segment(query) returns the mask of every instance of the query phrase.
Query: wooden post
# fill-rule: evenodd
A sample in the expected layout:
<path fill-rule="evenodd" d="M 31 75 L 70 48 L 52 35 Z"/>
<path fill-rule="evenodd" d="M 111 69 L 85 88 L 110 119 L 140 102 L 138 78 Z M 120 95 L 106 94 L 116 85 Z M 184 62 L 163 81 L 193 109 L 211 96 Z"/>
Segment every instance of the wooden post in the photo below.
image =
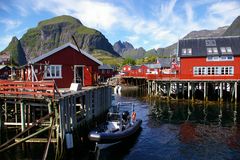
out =
<path fill-rule="evenodd" d="M 220 103 L 224 102 L 223 101 L 223 84 L 224 83 L 220 82 Z"/>
<path fill-rule="evenodd" d="M 183 98 L 181 99 L 185 99 L 184 95 L 185 97 L 184 92 L 185 83 L 182 83 L 182 94 Z"/>
<path fill-rule="evenodd" d="M 192 95 L 191 100 L 192 98 L 192 102 L 194 102 L 194 97 L 195 87 L 196 87 L 195 83 L 191 83 L 191 89 Z"/>
<path fill-rule="evenodd" d="M 175 82 L 177 83 L 176 94 L 175 92 L 176 96 L 176 100 L 178 100 L 179 87 L 179 82 Z"/>
<path fill-rule="evenodd" d="M 188 92 L 188 101 L 190 98 L 190 82 L 186 83 L 188 84 L 187 88 Z"/>
<path fill-rule="evenodd" d="M 8 118 L 7 114 L 8 116 L 7 109 L 7 100 L 5 98 L 4 108 L 5 112 L 4 110 L 5 122 L 9 121 L 8 120 Z"/>
<path fill-rule="evenodd" d="M 162 94 L 161 89 L 161 82 L 160 80 L 159 84 L 158 88 L 159 86 L 158 90 L 160 91 L 158 91 L 161 99 Z"/>
<path fill-rule="evenodd" d="M 169 82 L 169 86 L 167 83 L 167 101 L 171 100 L 170 99 L 171 91 L 171 82 Z"/>
<path fill-rule="evenodd" d="M 231 99 L 232 104 L 234 100 L 235 89 L 234 88 L 234 84 L 230 83 L 229 82 L 230 87 Z"/>
<path fill-rule="evenodd" d="M 204 88 L 203 86 L 204 94 L 204 101 L 207 101 L 207 97 L 206 99 L 207 95 L 207 86 L 205 81 L 204 84 Z"/>
<path fill-rule="evenodd" d="M 237 95 L 238 93 L 237 88 L 238 86 L 236 81 L 234 85 L 235 91 L 235 104 L 237 104 Z"/>
<path fill-rule="evenodd" d="M 155 86 L 155 95 L 158 95 L 158 83 L 156 81 Z"/>
<path fill-rule="evenodd" d="M 148 95 L 150 95 L 151 89 L 150 90 L 151 85 L 150 87 L 150 81 L 147 81 L 148 85 Z"/>
<path fill-rule="evenodd" d="M 25 111 L 24 113 L 25 108 L 24 110 L 25 107 L 23 102 L 21 102 L 20 105 L 21 119 L 21 130 L 24 131 L 25 127 Z"/>

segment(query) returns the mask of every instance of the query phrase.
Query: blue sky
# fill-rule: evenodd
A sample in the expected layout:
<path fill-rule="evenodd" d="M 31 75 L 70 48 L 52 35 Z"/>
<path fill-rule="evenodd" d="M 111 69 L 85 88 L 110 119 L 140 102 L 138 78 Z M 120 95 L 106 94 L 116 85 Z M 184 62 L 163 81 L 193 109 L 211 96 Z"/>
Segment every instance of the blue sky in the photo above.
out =
<path fill-rule="evenodd" d="M 165 47 L 177 41 L 191 31 L 205 29 L 215 29 L 222 26 L 230 25 L 237 16 L 240 15 L 240 0 L 0 0 L 0 51 L 6 48 L 12 37 L 16 36 L 20 39 L 27 30 L 32 27 L 36 27 L 39 21 L 61 15 L 70 15 L 79 19 L 84 25 L 101 31 L 112 44 L 119 40 L 124 41 L 128 41 L 134 45 L 134 47 L 143 47 L 147 50 L 153 48 Z"/>

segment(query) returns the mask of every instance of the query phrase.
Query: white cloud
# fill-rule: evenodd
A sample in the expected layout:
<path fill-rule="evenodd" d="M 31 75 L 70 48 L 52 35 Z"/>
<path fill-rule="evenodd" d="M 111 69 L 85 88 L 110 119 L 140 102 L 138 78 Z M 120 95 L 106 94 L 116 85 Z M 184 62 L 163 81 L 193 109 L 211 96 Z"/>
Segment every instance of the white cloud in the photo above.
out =
<path fill-rule="evenodd" d="M 7 12 L 10 12 L 10 8 L 6 5 L 2 3 L 0 3 L 0 10 Z"/>
<path fill-rule="evenodd" d="M 206 26 L 210 28 L 211 27 L 212 29 L 226 25 L 230 25 L 234 19 L 238 16 L 239 16 L 240 10 L 240 2 L 234 1 L 222 1 L 224 2 L 220 2 L 212 4 L 207 10 L 207 15 L 206 19 L 202 22 L 206 24 Z"/>
<path fill-rule="evenodd" d="M 18 27 L 21 23 L 22 22 L 18 20 L 6 19 L 1 19 L 0 22 L 1 23 L 5 25 L 5 31 L 8 31 Z"/>
<path fill-rule="evenodd" d="M 31 0 L 31 4 L 29 5 L 29 0 L 21 0 L 28 3 L 19 5 L 18 9 L 23 17 L 30 14 L 29 10 L 33 10 L 40 14 L 45 11 L 52 13 L 57 16 L 62 15 L 70 15 L 76 17 L 86 26 L 97 29 L 105 33 L 107 35 L 119 35 L 124 34 L 120 38 L 124 37 L 136 47 L 144 46 L 147 49 L 152 46 L 164 47 L 170 45 L 190 32 L 190 31 L 204 29 L 214 29 L 223 26 L 232 22 L 234 18 L 238 16 L 240 12 L 240 1 L 220 0 L 204 0 L 198 1 L 184 0 L 166 0 L 146 1 L 142 1 L 137 4 L 139 2 L 132 0 L 123 0 L 116 5 L 116 1 L 106 0 L 38 0 L 40 1 Z M 12 29 L 20 24 L 22 22 L 16 21 L 3 22 L 1 19 L 0 22 L 8 26 L 7 30 Z M 153 7 L 145 7 L 152 10 L 139 11 L 137 5 L 144 2 L 148 5 L 152 5 Z M 143 15 L 147 15 L 146 12 L 152 17 L 142 16 Z"/>

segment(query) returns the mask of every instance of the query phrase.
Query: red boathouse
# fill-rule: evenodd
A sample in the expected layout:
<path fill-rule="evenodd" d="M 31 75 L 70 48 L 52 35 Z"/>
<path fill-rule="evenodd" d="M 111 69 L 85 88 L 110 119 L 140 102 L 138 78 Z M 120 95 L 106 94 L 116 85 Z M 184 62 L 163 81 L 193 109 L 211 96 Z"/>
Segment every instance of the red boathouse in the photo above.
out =
<path fill-rule="evenodd" d="M 79 52 L 77 47 L 70 43 L 67 43 L 53 50 L 34 59 L 30 63 L 25 71 L 25 75 L 24 79 L 33 81 L 38 80 L 38 81 L 43 80 L 55 80 L 58 88 L 69 88 L 72 83 L 80 83 L 84 86 L 89 86 L 97 84 L 98 72 L 98 67 L 103 63 L 86 52 L 82 50 Z"/>
<path fill-rule="evenodd" d="M 240 36 L 232 36 L 230 37 L 204 38 L 192 39 L 183 39 L 179 41 L 179 50 L 178 55 L 180 58 L 180 79 L 185 79 L 189 80 L 194 79 L 201 79 L 206 80 L 210 79 L 223 80 L 235 80 L 240 78 L 240 46 L 239 48 L 240 42 Z"/>

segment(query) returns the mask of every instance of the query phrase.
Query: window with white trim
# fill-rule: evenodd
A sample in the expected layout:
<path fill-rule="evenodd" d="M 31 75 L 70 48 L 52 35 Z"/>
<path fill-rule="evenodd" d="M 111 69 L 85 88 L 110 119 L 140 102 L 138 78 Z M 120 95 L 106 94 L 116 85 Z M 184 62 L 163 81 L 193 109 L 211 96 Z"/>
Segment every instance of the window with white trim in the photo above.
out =
<path fill-rule="evenodd" d="M 207 50 L 207 54 L 210 55 L 214 55 L 218 54 L 218 49 L 215 47 L 208 47 Z"/>
<path fill-rule="evenodd" d="M 182 51 L 182 55 L 192 55 L 192 49 L 190 48 L 183 48 Z"/>
<path fill-rule="evenodd" d="M 207 67 L 203 66 L 205 67 L 193 67 L 193 74 L 196 75 L 233 75 L 234 73 L 234 67 L 232 66 L 205 66 Z"/>
<path fill-rule="evenodd" d="M 229 55 L 230 56 L 209 56 L 205 59 L 208 61 L 233 61 L 234 59 L 234 57 Z"/>
<path fill-rule="evenodd" d="M 45 66 L 45 69 L 44 78 L 62 78 L 62 66 L 60 65 L 48 65 L 50 66 Z"/>
<path fill-rule="evenodd" d="M 232 54 L 232 50 L 231 47 L 220 47 L 221 53 L 224 54 Z"/>

